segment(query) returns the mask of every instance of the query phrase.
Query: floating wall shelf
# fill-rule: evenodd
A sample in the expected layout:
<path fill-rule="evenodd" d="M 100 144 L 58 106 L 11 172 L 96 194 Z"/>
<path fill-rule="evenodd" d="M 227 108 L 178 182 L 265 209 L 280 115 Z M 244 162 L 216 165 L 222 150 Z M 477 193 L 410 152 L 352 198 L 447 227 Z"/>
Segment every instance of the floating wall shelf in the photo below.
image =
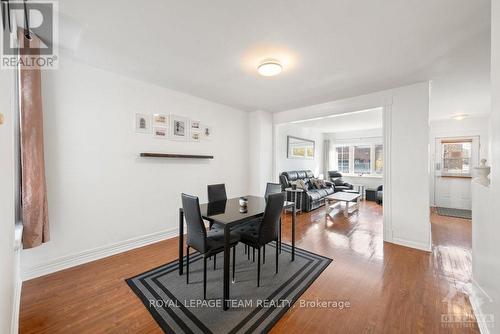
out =
<path fill-rule="evenodd" d="M 144 157 L 165 158 L 175 158 L 196 159 L 212 159 L 215 157 L 211 155 L 196 155 L 176 154 L 155 153 L 140 153 L 140 157 Z"/>

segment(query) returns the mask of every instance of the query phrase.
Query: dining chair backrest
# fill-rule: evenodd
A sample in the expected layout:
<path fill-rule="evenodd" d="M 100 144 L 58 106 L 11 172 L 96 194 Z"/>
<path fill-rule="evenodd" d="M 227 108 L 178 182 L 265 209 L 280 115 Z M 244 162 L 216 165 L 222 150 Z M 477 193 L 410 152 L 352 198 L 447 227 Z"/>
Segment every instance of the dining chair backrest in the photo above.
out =
<path fill-rule="evenodd" d="M 280 192 L 281 193 L 269 194 L 261 224 L 259 229 L 258 240 L 260 244 L 265 244 L 272 241 L 277 239 L 278 233 L 278 225 L 283 209 L 285 198 L 285 194 Z"/>
<path fill-rule="evenodd" d="M 227 200 L 226 190 L 225 188 L 225 184 L 215 184 L 213 185 L 209 185 L 207 186 L 208 194 L 208 201 L 210 202 L 223 201 Z"/>
<path fill-rule="evenodd" d="M 207 246 L 206 243 L 207 234 L 205 226 L 201 215 L 198 197 L 182 193 L 182 204 L 187 227 L 187 245 L 194 248 L 200 252 L 205 254 Z"/>
<path fill-rule="evenodd" d="M 267 183 L 266 185 L 265 196 L 264 196 L 267 202 L 267 199 L 270 194 L 280 193 L 282 192 L 281 188 L 281 184 L 273 183 Z"/>

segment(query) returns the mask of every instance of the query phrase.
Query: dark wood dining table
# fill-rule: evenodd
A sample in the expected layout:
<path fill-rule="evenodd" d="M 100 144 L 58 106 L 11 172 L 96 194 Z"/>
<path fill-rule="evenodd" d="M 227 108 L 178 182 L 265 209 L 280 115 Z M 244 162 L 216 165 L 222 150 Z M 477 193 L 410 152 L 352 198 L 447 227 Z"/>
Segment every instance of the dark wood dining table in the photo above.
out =
<path fill-rule="evenodd" d="M 224 227 L 224 255 L 223 278 L 223 310 L 229 309 L 229 297 L 230 293 L 229 274 L 230 252 L 230 231 L 236 226 L 263 216 L 265 210 L 266 202 L 264 197 L 250 196 L 244 196 L 248 201 L 246 211 L 242 210 L 239 201 L 240 197 L 216 202 L 201 204 L 200 209 L 203 219 L 216 223 Z M 183 275 L 184 260 L 184 213 L 182 207 L 179 210 L 179 275 Z M 286 201 L 283 208 L 292 209 L 292 242 L 291 261 L 295 260 L 295 237 L 296 207 L 295 203 Z"/>

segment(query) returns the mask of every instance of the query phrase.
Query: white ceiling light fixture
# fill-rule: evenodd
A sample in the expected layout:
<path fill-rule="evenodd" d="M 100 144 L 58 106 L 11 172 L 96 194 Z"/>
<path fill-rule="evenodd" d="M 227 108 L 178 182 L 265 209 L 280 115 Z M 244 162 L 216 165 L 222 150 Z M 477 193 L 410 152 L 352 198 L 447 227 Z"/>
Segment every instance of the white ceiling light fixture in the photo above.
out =
<path fill-rule="evenodd" d="M 457 114 L 453 116 L 452 115 L 452 119 L 457 120 L 459 121 L 464 119 L 468 117 L 470 115 L 463 113 L 459 113 L 461 114 Z"/>
<path fill-rule="evenodd" d="M 269 77 L 270 76 L 274 76 L 280 74 L 283 70 L 283 68 L 281 64 L 278 60 L 274 59 L 267 59 L 263 61 L 262 61 L 258 67 L 257 68 L 258 72 L 260 75 Z"/>

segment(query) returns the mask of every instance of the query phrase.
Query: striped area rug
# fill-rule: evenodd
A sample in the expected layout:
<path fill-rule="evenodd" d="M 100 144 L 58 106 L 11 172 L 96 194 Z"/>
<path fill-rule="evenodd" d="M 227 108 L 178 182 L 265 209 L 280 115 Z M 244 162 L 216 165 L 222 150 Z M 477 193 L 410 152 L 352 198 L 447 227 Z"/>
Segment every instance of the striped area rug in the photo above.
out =
<path fill-rule="evenodd" d="M 190 256 L 190 284 L 186 284 L 186 276 L 178 274 L 178 260 L 126 280 L 128 284 L 140 299 L 161 328 L 167 333 L 260 333 L 269 331 L 272 327 L 285 313 L 290 307 L 297 307 L 294 303 L 333 260 L 298 248 L 295 249 L 295 261 L 291 262 L 291 246 L 282 243 L 282 252 L 279 256 L 279 273 L 275 275 L 275 244 L 269 244 L 266 248 L 266 261 L 261 266 L 261 286 L 257 288 L 257 262 L 247 258 L 243 244 L 238 244 L 236 252 L 236 273 L 235 282 L 230 285 L 231 308 L 225 312 L 222 307 L 223 254 L 218 254 L 217 268 L 213 270 L 213 261 L 208 261 L 207 280 L 207 299 L 203 301 L 203 258 L 198 252 Z"/>

